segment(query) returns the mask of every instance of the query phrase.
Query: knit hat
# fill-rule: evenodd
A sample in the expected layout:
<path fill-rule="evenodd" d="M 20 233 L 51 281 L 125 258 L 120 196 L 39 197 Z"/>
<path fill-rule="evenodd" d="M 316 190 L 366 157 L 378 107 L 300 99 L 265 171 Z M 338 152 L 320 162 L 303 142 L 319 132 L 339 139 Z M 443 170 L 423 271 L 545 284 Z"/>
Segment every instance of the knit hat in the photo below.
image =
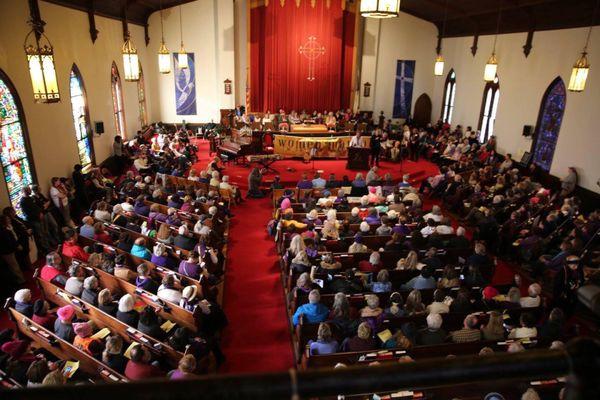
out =
<path fill-rule="evenodd" d="M 483 298 L 487 300 L 490 300 L 499 295 L 499 293 L 497 289 L 492 286 L 488 286 L 484 288 L 482 292 Z"/>
<path fill-rule="evenodd" d="M 31 299 L 31 291 L 28 289 L 21 289 L 16 291 L 14 296 L 14 300 L 18 302 L 25 303 L 29 302 Z"/>
<path fill-rule="evenodd" d="M 294 195 L 294 191 L 290 189 L 285 189 L 282 196 L 286 198 L 292 197 Z"/>
<path fill-rule="evenodd" d="M 357 233 L 354 237 L 355 244 L 356 243 L 362 243 L 362 235 L 359 233 Z"/>
<path fill-rule="evenodd" d="M 291 203 L 290 199 L 286 197 L 282 200 L 281 207 L 282 210 L 290 209 L 291 207 Z"/>
<path fill-rule="evenodd" d="M 65 305 L 67 306 L 62 307 L 57 310 L 57 314 L 58 318 L 62 321 L 67 322 L 71 321 L 75 315 L 75 311 L 74 307 L 70 305 Z"/>
<path fill-rule="evenodd" d="M 28 347 L 29 342 L 24 340 L 15 340 L 4 343 L 1 347 L 0 350 L 13 358 L 18 358 L 25 353 Z"/>
<path fill-rule="evenodd" d="M 195 285 L 191 285 L 185 287 L 182 292 L 182 297 L 186 299 L 187 299 L 188 302 L 193 300 L 196 297 L 198 289 Z"/>
<path fill-rule="evenodd" d="M 81 323 L 74 323 L 73 325 L 73 329 L 76 335 L 81 336 L 79 337 L 85 338 L 91 335 L 92 333 L 92 329 L 91 325 L 87 322 L 83 322 Z"/>

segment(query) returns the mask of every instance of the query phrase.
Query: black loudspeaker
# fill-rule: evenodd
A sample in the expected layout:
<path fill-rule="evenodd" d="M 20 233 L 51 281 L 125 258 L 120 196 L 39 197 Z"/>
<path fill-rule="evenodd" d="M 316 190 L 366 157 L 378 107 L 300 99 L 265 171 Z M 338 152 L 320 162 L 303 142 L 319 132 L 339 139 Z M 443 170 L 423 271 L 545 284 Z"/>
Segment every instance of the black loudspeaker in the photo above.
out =
<path fill-rule="evenodd" d="M 94 129 L 96 134 L 100 135 L 104 133 L 104 125 L 102 121 L 99 121 L 94 123 L 95 127 L 95 129 Z"/>
<path fill-rule="evenodd" d="M 522 135 L 526 137 L 528 137 L 532 136 L 534 131 L 534 127 L 531 125 L 524 125 Z"/>

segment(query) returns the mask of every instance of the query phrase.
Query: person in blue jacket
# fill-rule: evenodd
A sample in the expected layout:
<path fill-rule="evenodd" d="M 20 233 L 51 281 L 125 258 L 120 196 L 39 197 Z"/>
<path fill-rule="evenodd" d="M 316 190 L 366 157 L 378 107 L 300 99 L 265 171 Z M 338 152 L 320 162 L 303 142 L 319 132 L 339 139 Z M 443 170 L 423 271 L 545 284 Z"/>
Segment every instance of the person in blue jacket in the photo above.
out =
<path fill-rule="evenodd" d="M 314 289 L 310 291 L 308 298 L 310 303 L 301 305 L 296 311 L 293 316 L 293 324 L 296 325 L 298 324 L 299 315 L 303 314 L 306 322 L 311 323 L 317 323 L 322 322 L 326 320 L 329 314 L 329 310 L 327 307 L 320 303 L 320 294 L 318 290 Z"/>
<path fill-rule="evenodd" d="M 140 237 L 135 240 L 134 244 L 131 249 L 130 253 L 135 256 L 150 261 L 151 259 L 152 254 L 149 250 L 149 249 L 145 247 L 145 239 Z"/>

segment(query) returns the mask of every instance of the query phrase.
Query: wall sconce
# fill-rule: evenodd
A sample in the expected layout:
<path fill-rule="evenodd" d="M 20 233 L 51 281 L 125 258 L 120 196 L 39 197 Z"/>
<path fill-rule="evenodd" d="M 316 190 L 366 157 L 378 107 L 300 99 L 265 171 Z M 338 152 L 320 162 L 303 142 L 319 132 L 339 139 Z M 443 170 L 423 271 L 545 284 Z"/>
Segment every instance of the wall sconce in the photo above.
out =
<path fill-rule="evenodd" d="M 231 95 L 232 93 L 232 82 L 230 79 L 226 79 L 224 82 L 224 91 L 225 95 Z"/>
<path fill-rule="evenodd" d="M 372 85 L 368 82 L 367 81 L 364 85 L 363 97 L 370 97 L 370 93 L 371 87 Z"/>

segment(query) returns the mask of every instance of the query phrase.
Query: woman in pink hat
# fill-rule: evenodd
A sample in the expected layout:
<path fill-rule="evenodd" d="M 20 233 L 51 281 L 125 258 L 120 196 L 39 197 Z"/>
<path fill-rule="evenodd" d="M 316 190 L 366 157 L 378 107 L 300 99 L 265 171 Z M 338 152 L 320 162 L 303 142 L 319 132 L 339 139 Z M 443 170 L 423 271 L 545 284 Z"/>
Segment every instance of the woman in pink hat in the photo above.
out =
<path fill-rule="evenodd" d="M 54 327 L 54 333 L 60 338 L 66 341 L 72 342 L 75 336 L 75 334 L 72 323 L 75 316 L 75 311 L 74 306 L 68 305 L 58 309 L 57 312 L 58 318 L 55 322 Z"/>

